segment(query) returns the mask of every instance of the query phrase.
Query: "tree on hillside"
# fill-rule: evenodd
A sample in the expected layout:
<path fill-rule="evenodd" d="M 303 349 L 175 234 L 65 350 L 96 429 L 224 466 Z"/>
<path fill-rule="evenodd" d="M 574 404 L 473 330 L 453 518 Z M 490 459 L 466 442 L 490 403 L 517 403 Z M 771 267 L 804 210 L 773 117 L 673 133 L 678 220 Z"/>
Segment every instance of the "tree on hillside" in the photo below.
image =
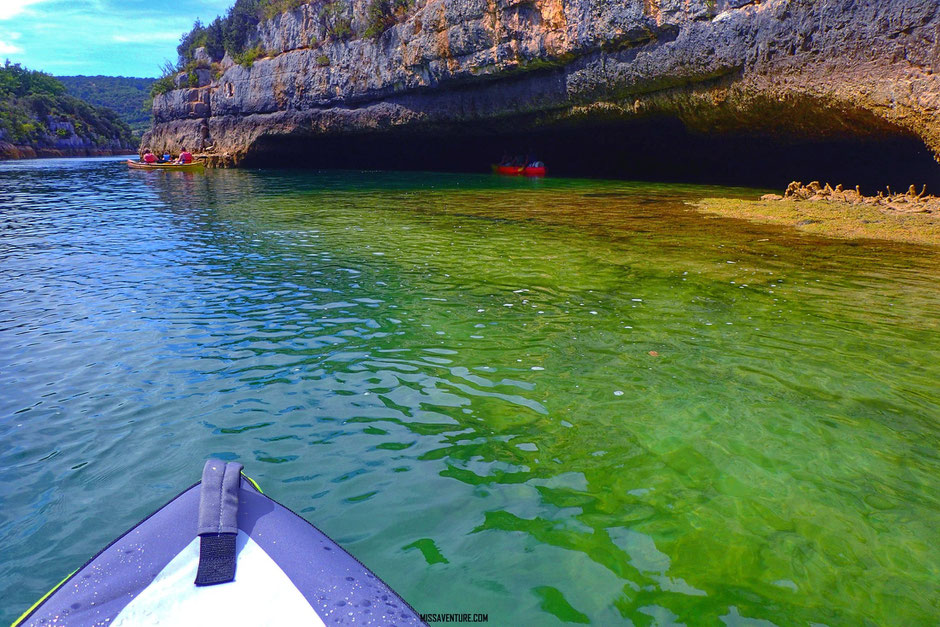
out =
<path fill-rule="evenodd" d="M 103 107 L 96 107 L 78 98 L 68 95 L 64 84 L 50 75 L 41 72 L 29 70 L 20 65 L 7 62 L 0 69 L 0 141 L 21 145 L 29 145 L 53 147 L 61 140 L 77 137 L 81 145 L 88 147 L 121 145 L 129 148 L 134 142 L 131 130 L 113 111 Z"/>
<path fill-rule="evenodd" d="M 115 111 L 131 128 L 138 135 L 148 129 L 151 123 L 151 113 L 148 104 L 149 94 L 155 79 L 147 78 L 102 76 L 67 76 L 57 77 L 65 86 L 68 93 L 97 106 L 103 106 Z"/>

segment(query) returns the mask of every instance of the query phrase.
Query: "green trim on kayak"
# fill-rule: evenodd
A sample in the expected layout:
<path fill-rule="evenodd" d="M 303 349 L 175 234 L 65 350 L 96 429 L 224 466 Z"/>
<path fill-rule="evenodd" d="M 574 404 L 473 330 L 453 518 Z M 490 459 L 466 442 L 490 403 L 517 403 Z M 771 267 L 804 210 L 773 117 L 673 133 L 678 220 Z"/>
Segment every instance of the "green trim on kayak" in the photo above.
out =
<path fill-rule="evenodd" d="M 253 487 L 260 493 L 263 494 L 263 491 L 258 483 L 253 479 L 247 475 L 243 472 L 242 471 L 241 475 L 250 482 Z"/>
<path fill-rule="evenodd" d="M 79 569 L 76 569 L 46 593 L 12 623 L 10 627 L 16 627 L 20 624 L 40 605 L 50 596 L 67 582 L 71 577 L 77 573 Z"/>

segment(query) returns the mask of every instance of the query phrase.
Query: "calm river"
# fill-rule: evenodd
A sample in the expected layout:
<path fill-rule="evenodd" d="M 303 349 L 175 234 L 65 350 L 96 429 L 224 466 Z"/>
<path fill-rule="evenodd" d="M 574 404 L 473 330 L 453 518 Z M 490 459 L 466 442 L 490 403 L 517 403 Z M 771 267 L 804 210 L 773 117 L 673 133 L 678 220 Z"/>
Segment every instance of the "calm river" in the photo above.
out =
<path fill-rule="evenodd" d="M 485 175 L 215 171 L 199 174 L 135 172 L 112 158 L 0 163 L 0 623 L 7 623 L 105 544 L 198 479 L 206 456 L 240 461 L 269 494 L 320 527 L 400 592 L 419 612 L 486 612 L 493 625 L 599 624 L 890 625 L 936 624 L 940 605 L 940 250 L 898 244 L 823 240 L 784 229 L 702 216 L 683 203 L 709 195 L 751 195 L 752 190 L 582 180 L 507 180 Z"/>

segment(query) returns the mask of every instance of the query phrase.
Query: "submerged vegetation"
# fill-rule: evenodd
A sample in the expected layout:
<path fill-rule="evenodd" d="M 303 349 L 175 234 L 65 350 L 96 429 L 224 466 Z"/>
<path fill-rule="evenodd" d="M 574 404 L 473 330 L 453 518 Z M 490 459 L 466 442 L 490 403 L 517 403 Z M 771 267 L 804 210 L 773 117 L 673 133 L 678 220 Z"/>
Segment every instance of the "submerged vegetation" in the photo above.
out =
<path fill-rule="evenodd" d="M 757 198 L 761 192 L 717 187 L 580 179 L 530 181 L 478 175 L 362 171 L 231 171 L 219 176 L 117 176 L 123 165 L 78 164 L 69 168 L 22 167 L 0 177 L 7 227 L 0 280 L 3 341 L 0 402 L 12 444 L 0 451 L 0 468 L 18 496 L 5 498 L 0 536 L 3 625 L 109 540 L 140 517 L 127 500 L 131 475 L 160 473 L 157 488 L 169 496 L 195 479 L 191 461 L 216 452 L 251 465 L 325 532 L 344 538 L 417 609 L 467 608 L 493 617 L 487 625 L 634 624 L 739 625 L 936 625 L 937 531 L 940 526 L 938 303 L 940 253 L 892 245 L 859 245 L 698 215 L 681 203 L 733 193 Z M 96 520 L 103 503 L 117 504 L 111 521 L 63 534 L 77 520 Z"/>
<path fill-rule="evenodd" d="M 39 71 L 33 71 L 7 61 L 0 69 L 0 141 L 15 145 L 53 148 L 61 146 L 63 141 L 69 142 L 67 147 L 112 147 L 117 141 L 125 147 L 134 144 L 131 128 L 113 111 L 103 107 L 97 107 L 66 93 L 66 86 L 54 77 Z"/>

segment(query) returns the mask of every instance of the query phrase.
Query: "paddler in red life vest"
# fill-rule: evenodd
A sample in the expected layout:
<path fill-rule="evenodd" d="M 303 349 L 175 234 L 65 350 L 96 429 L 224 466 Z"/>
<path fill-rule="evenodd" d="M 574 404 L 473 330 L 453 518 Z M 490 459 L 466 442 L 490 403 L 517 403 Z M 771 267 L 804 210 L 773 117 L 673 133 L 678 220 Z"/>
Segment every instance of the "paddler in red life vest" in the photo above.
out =
<path fill-rule="evenodd" d="M 150 149 L 146 149 L 142 158 L 142 162 L 149 164 L 155 163 L 157 161 L 157 157 L 152 153 Z"/>
<path fill-rule="evenodd" d="M 193 155 L 185 148 L 183 148 L 176 162 L 180 164 L 185 164 L 192 163 L 193 159 Z"/>

